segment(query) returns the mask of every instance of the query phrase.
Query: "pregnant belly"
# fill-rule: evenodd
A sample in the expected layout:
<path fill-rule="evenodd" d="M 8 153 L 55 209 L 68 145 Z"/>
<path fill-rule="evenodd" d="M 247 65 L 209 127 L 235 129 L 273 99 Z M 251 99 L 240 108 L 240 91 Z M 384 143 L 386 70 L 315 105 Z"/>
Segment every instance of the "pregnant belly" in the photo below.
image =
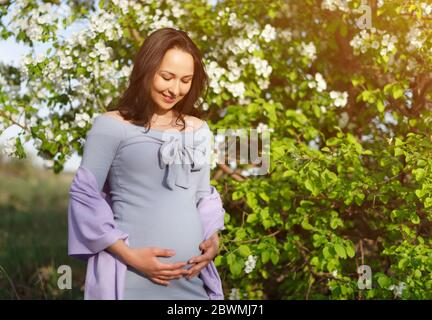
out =
<path fill-rule="evenodd" d="M 123 207 L 121 212 L 116 212 L 116 216 L 121 217 L 117 221 L 118 228 L 123 231 L 129 234 L 129 246 L 133 248 L 146 247 L 155 247 L 165 249 L 170 249 L 175 251 L 175 255 L 170 257 L 157 257 L 162 262 L 186 262 L 192 257 L 202 255 L 198 245 L 203 241 L 203 227 L 197 209 L 192 205 L 177 205 L 174 211 L 171 204 L 164 203 L 157 206 L 152 206 L 151 208 Z"/>

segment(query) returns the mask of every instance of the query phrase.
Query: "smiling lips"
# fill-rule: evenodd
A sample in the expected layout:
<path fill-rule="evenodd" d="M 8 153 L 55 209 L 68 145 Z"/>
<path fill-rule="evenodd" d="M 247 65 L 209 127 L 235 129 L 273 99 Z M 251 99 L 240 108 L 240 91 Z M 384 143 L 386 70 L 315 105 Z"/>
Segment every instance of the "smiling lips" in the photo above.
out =
<path fill-rule="evenodd" d="M 167 102 L 171 103 L 175 101 L 175 98 L 170 98 L 172 97 L 166 96 L 166 95 L 162 93 L 161 95 L 162 95 L 164 100 Z"/>

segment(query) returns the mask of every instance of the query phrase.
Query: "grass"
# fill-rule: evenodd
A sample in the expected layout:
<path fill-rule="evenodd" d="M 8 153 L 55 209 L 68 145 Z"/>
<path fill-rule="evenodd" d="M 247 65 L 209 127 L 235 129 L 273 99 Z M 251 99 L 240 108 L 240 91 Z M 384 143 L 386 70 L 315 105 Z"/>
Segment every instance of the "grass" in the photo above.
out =
<path fill-rule="evenodd" d="M 69 198 L 68 192 L 74 174 L 67 173 L 55 174 L 51 171 L 33 167 L 28 160 L 15 160 L 11 162 L 0 161 L 0 299 L 82 299 L 86 264 L 67 255 L 67 209 Z M 60 265 L 69 265 L 72 270 L 72 289 L 59 289 L 57 282 L 61 275 L 57 271 Z"/>

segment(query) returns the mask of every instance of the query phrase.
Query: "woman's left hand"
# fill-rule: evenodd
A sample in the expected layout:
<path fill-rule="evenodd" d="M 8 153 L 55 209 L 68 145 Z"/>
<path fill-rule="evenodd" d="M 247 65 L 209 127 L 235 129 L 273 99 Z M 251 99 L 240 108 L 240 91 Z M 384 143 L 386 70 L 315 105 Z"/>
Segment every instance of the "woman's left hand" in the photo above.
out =
<path fill-rule="evenodd" d="M 210 237 L 201 243 L 199 247 L 202 250 L 203 254 L 199 256 L 193 257 L 187 263 L 195 264 L 189 269 L 189 275 L 186 275 L 186 279 L 190 279 L 197 275 L 218 255 L 219 249 L 219 237 L 217 231 Z"/>

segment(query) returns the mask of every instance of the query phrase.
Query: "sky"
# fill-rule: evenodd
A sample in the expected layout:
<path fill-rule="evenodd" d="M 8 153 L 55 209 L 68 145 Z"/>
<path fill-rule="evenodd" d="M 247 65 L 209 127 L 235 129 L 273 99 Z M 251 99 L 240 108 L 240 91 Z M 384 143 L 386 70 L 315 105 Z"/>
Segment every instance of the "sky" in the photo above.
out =
<path fill-rule="evenodd" d="M 0 40 L 0 61 L 18 67 L 22 56 L 30 52 L 31 51 L 30 47 L 26 46 L 22 42 L 18 43 L 14 39 L 10 38 L 7 40 Z M 37 156 L 37 151 L 33 144 L 33 138 L 24 144 L 24 147 L 27 153 L 33 156 L 35 165 L 40 166 L 44 165 L 42 159 Z M 64 170 L 72 172 L 76 171 L 81 161 L 81 157 L 75 152 L 69 160 L 65 163 Z M 15 136 L 20 132 L 20 128 L 16 125 L 12 125 L 5 130 L 0 136 L 0 144 L 10 137 Z M 36 42 L 34 47 L 36 54 L 41 53 L 45 53 L 51 45 L 46 43 Z M 59 34 L 65 37 L 78 30 L 84 26 L 76 24 L 71 26 L 66 30 L 59 32 Z M 46 107 L 43 106 L 38 107 L 42 110 Z M 7 21 L 8 17 L 4 20 Z"/>

